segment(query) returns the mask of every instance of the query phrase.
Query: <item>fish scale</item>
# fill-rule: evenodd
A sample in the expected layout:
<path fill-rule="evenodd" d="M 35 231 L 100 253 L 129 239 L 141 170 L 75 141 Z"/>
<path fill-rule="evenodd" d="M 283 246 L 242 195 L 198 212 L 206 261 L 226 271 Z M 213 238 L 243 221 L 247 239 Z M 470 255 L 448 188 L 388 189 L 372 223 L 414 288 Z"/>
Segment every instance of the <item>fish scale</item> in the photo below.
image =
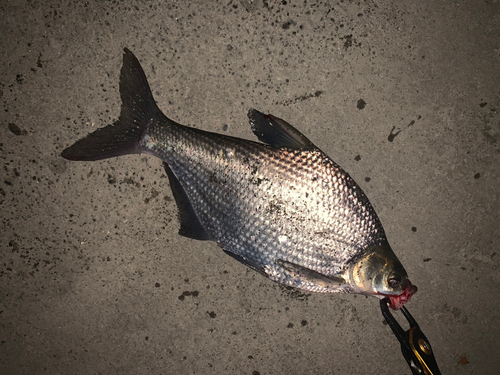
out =
<path fill-rule="evenodd" d="M 243 257 L 258 267 L 270 266 L 275 269 L 273 278 L 289 286 L 297 286 L 297 281 L 283 276 L 278 267 L 273 267 L 274 259 L 282 259 L 321 273 L 327 276 L 339 274 L 349 260 L 361 254 L 364 248 L 386 241 L 380 222 L 371 206 L 367 211 L 359 208 L 367 206 L 367 200 L 362 191 L 344 171 L 319 150 L 300 150 L 276 149 L 270 146 L 212 133 L 203 132 L 177 124 L 166 118 L 153 124 L 148 128 L 141 144 L 145 151 L 159 157 L 169 165 L 188 195 L 189 199 L 203 226 L 213 240 L 223 248 Z"/>
<path fill-rule="evenodd" d="M 124 155 L 145 153 L 160 158 L 163 162 L 179 212 L 180 234 L 193 239 L 215 241 L 228 255 L 277 282 L 308 291 L 342 293 L 359 293 L 383 298 L 389 297 L 393 308 L 397 309 L 407 302 L 416 291 L 403 267 L 390 247 L 379 219 L 364 193 L 349 175 L 295 128 L 283 120 L 252 109 L 248 114 L 253 132 L 263 144 L 183 126 L 167 118 L 156 105 L 143 70 L 135 56 L 125 48 L 120 78 L 121 112 L 119 119 L 113 124 L 97 130 L 63 151 L 62 156 L 68 160 L 93 161 Z"/>

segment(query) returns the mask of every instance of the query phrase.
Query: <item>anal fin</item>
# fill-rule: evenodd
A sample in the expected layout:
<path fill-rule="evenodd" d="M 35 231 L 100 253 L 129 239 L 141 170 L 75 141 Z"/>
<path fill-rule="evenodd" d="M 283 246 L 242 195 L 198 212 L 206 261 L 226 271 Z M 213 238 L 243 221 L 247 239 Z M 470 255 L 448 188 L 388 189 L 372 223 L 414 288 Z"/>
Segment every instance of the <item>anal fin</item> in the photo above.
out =
<path fill-rule="evenodd" d="M 164 161 L 163 165 L 169 180 L 172 192 L 177 205 L 180 223 L 179 235 L 193 239 L 200 240 L 213 240 L 206 231 L 197 216 L 195 211 L 192 206 L 188 196 L 181 184 L 170 168 Z"/>

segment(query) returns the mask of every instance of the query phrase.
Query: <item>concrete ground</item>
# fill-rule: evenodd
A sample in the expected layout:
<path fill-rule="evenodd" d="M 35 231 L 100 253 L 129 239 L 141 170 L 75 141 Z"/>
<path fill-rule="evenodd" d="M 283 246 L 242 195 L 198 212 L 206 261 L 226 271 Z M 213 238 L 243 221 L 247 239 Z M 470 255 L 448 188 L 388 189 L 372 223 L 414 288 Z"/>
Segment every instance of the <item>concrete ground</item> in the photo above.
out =
<path fill-rule="evenodd" d="M 3 108 L 0 119 L 0 374 L 410 374 L 395 337 L 383 322 L 377 299 L 351 295 L 315 295 L 284 289 L 226 256 L 216 245 L 179 237 L 175 203 L 159 159 L 143 156 L 129 156 L 97 162 L 69 162 L 59 157 L 61 150 L 93 130 L 113 122 L 120 113 L 118 83 L 123 47 L 129 47 L 141 60 L 160 108 L 173 120 L 208 130 L 255 140 L 245 114 L 252 107 L 287 119 L 350 173 L 367 194 L 378 213 L 392 245 L 419 291 L 407 306 L 432 343 L 442 374 L 478 375 L 499 374 L 498 338 L 500 331 L 500 200 L 500 1 L 321 1 L 303 0 L 149 1 L 51 1 L 5 0 L 0 3 L 0 98 Z"/>

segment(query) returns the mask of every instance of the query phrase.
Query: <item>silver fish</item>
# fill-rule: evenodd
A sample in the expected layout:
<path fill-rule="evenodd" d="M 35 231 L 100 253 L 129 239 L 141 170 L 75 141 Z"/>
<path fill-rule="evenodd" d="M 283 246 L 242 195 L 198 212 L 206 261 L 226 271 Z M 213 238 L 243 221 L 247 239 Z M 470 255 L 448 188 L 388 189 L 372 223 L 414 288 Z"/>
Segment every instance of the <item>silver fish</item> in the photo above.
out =
<path fill-rule="evenodd" d="M 394 309 L 400 308 L 418 290 L 411 283 L 404 268 L 390 247 L 379 219 L 364 193 L 351 177 L 301 133 L 282 119 L 251 109 L 248 114 L 253 132 L 263 144 L 183 126 L 167 118 L 156 105 L 143 70 L 134 54 L 125 47 L 120 79 L 121 115 L 115 123 L 95 131 L 63 151 L 61 155 L 68 160 L 87 161 L 104 159 L 129 154 L 149 154 L 162 158 L 179 211 L 180 227 L 179 234 L 194 239 L 215 241 L 227 254 L 278 283 L 312 292 L 345 293 L 356 293 L 390 298 Z"/>

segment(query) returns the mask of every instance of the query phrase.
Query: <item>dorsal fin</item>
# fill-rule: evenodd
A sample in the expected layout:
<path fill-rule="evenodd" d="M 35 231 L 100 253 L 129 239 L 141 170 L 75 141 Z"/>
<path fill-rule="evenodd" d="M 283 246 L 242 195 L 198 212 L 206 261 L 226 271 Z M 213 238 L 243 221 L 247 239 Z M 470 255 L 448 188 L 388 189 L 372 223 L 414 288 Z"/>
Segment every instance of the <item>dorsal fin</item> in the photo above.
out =
<path fill-rule="evenodd" d="M 163 165 L 169 180 L 172 192 L 177 205 L 180 224 L 179 234 L 188 238 L 199 240 L 211 240 L 211 238 L 202 225 L 197 216 L 182 185 L 172 171 L 168 164 L 164 162 Z"/>
<path fill-rule="evenodd" d="M 313 149 L 317 147 L 312 142 L 300 132 L 287 122 L 270 114 L 266 115 L 252 108 L 248 113 L 248 115 L 252 129 L 252 130 L 259 140 L 276 148 L 305 149 Z"/>

